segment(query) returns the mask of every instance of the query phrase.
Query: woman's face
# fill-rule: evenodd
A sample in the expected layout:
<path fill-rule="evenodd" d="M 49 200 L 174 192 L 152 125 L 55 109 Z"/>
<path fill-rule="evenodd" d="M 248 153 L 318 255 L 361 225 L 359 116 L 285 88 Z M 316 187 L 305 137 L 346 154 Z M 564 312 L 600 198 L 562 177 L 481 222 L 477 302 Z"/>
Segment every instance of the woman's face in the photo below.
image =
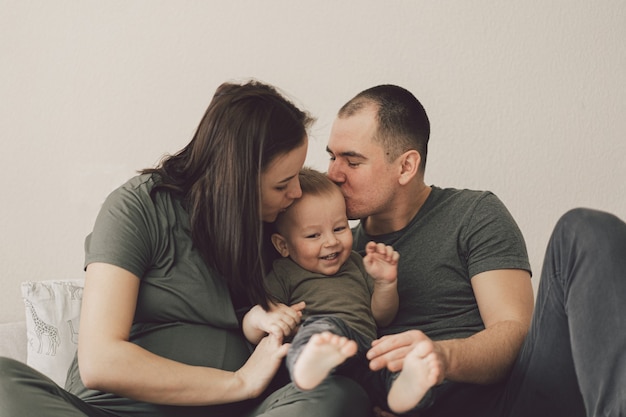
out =
<path fill-rule="evenodd" d="M 288 152 L 278 156 L 269 164 L 262 174 L 261 179 L 261 216 L 263 221 L 268 222 L 274 222 L 279 213 L 291 205 L 295 199 L 299 198 L 302 194 L 298 177 L 299 172 L 304 163 L 308 146 L 308 137 L 305 136 L 302 144 L 298 147 Z"/>

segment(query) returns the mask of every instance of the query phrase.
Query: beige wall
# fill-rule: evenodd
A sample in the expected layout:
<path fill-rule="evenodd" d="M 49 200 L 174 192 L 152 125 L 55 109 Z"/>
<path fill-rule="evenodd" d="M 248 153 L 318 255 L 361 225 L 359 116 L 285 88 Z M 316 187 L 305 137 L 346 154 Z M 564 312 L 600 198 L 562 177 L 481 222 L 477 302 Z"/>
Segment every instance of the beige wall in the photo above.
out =
<path fill-rule="evenodd" d="M 175 152 L 189 140 L 216 86 L 226 80 L 253 77 L 278 85 L 319 118 L 310 143 L 309 164 L 325 170 L 327 158 L 324 150 L 333 115 L 341 104 L 362 89 L 381 83 L 397 83 L 413 91 L 424 102 L 433 126 L 426 180 L 435 185 L 492 190 L 508 205 L 526 237 L 537 283 L 548 232 L 561 213 L 578 205 L 612 211 L 626 219 L 626 2 L 569 0 L 551 1 L 328 1 L 128 1 L 0 0 L 0 281 L 0 323 L 24 318 L 19 288 L 20 281 L 82 277 L 83 241 L 105 196 L 138 169 L 153 165 L 164 153 Z"/>

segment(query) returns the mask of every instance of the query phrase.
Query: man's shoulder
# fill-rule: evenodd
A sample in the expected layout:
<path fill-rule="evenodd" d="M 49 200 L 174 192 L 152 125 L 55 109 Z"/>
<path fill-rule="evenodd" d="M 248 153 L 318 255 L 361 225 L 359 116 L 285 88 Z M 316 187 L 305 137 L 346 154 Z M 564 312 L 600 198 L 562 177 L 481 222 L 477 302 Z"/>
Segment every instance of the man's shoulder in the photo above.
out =
<path fill-rule="evenodd" d="M 486 190 L 460 189 L 454 188 L 441 188 L 433 186 L 430 201 L 427 202 L 424 212 L 442 212 L 450 211 L 458 213 L 468 211 L 472 211 L 478 208 L 498 211 L 505 209 L 504 205 L 501 201 L 493 192 Z"/>
<path fill-rule="evenodd" d="M 488 196 L 494 196 L 493 192 L 486 190 L 479 190 L 463 188 L 455 188 L 449 187 L 443 188 L 433 185 L 431 185 L 432 190 L 431 194 L 434 199 L 447 199 L 470 200 L 475 200 L 482 199 Z"/>

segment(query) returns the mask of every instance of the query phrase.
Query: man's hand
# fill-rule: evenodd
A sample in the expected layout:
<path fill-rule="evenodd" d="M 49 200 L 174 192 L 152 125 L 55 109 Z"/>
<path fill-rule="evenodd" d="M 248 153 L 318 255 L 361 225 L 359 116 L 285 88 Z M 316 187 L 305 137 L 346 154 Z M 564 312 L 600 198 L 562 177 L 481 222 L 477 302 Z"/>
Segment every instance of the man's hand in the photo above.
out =
<path fill-rule="evenodd" d="M 447 362 L 444 352 L 436 342 L 434 342 L 422 332 L 418 330 L 410 330 L 402 333 L 384 336 L 372 342 L 372 347 L 367 353 L 367 357 L 370 361 L 370 369 L 377 371 L 386 368 L 393 372 L 397 372 L 402 370 L 404 360 L 408 353 L 415 349 L 419 357 L 425 357 L 432 353 L 436 356 L 441 371 L 437 380 L 437 384 L 442 382 L 445 377 Z"/>
<path fill-rule="evenodd" d="M 375 371 L 386 368 L 393 372 L 402 372 L 395 383 L 405 383 L 412 381 L 424 381 L 428 377 L 428 385 L 425 389 L 441 383 L 445 379 L 446 357 L 443 348 L 419 330 L 411 330 L 402 333 L 384 336 L 372 342 L 372 347 L 367 353 L 367 357 L 370 361 L 370 369 Z M 389 395 L 389 406 L 400 408 L 407 406 L 405 398 L 396 397 L 396 402 L 392 404 L 393 387 Z M 374 407 L 374 417 L 396 417 L 396 415 L 379 407 Z M 415 405 L 421 398 L 421 395 L 416 400 Z M 412 408 L 414 404 L 412 404 L 407 408 Z M 426 369 L 423 364 L 427 364 Z"/>

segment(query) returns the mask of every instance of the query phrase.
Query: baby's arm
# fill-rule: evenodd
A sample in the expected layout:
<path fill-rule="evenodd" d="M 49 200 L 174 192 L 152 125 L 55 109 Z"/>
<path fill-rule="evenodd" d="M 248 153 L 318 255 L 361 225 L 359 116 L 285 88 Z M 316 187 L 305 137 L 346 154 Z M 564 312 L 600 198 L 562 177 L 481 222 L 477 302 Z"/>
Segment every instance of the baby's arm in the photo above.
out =
<path fill-rule="evenodd" d="M 293 305 L 291 307 L 284 304 L 274 304 L 270 302 L 270 308 L 267 312 L 259 305 L 254 306 L 243 318 L 242 327 L 245 337 L 251 343 L 258 344 L 260 340 L 268 334 L 272 334 L 280 338 L 287 337 L 291 335 L 295 330 L 300 322 L 305 303 L 301 302 Z"/>
<path fill-rule="evenodd" d="M 376 321 L 378 326 L 385 326 L 391 323 L 397 312 L 399 302 L 397 288 L 397 266 L 399 258 L 399 254 L 391 246 L 373 242 L 369 242 L 366 246 L 366 254 L 363 259 L 364 265 L 367 272 L 371 275 L 374 280 L 374 290 L 372 295 L 371 304 L 372 312 Z"/>

